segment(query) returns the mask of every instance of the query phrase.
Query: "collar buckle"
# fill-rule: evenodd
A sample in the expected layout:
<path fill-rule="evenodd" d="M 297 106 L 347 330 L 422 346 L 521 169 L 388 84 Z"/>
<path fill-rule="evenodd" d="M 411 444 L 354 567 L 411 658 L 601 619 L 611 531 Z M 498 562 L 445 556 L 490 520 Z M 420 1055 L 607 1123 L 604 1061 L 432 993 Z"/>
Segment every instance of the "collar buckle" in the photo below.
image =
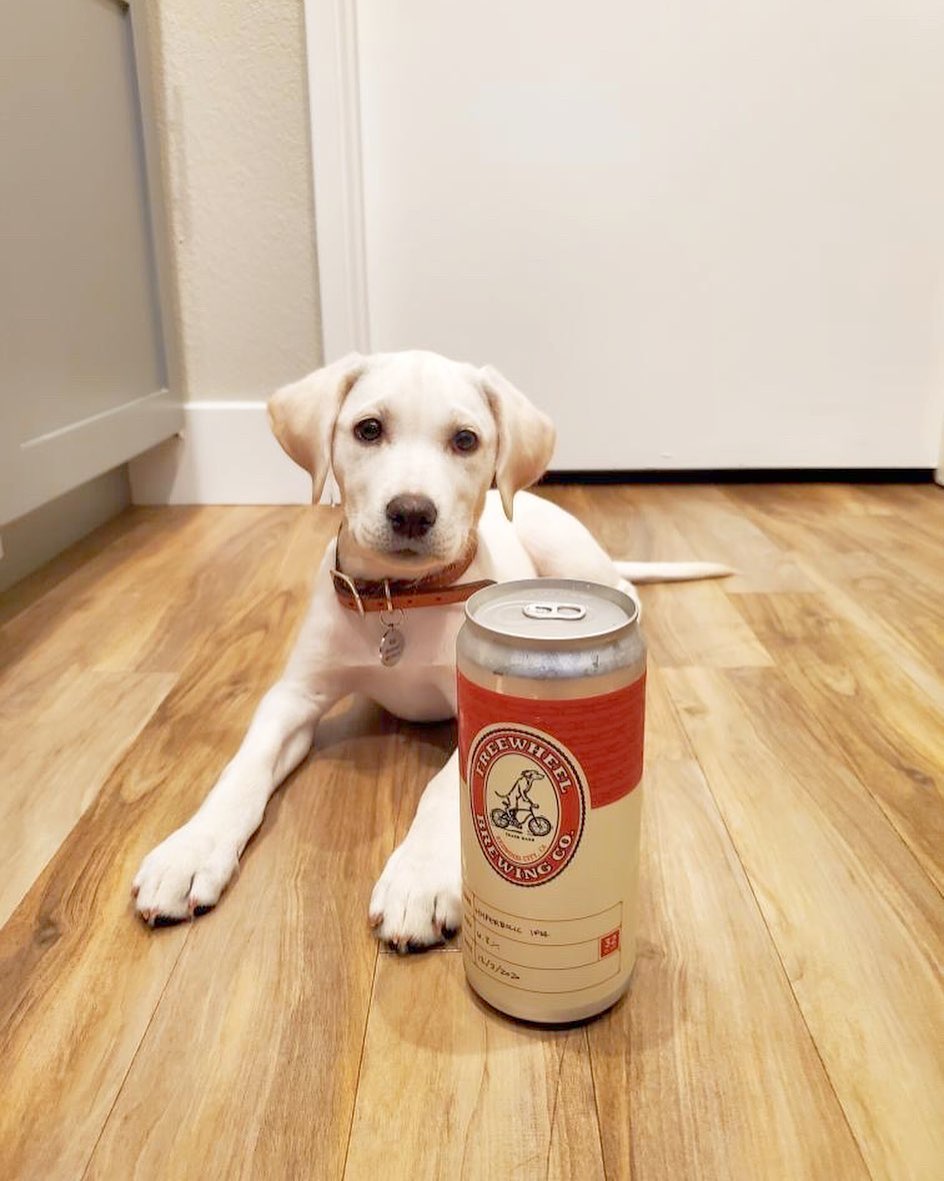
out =
<path fill-rule="evenodd" d="M 337 591 L 339 580 L 353 598 L 356 604 L 357 610 L 362 617 L 366 617 L 366 610 L 363 603 L 355 582 L 352 578 L 334 567 L 330 572 Z M 388 603 L 389 601 L 389 587 L 388 589 Z"/>

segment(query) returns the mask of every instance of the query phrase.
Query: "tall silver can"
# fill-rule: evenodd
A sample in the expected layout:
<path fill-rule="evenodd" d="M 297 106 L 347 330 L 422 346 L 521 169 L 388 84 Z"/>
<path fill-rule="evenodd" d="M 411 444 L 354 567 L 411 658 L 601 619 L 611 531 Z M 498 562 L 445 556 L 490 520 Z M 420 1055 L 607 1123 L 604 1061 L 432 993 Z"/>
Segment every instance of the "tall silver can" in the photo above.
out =
<path fill-rule="evenodd" d="M 537 579 L 491 586 L 469 598 L 457 648 L 458 701 L 464 918 L 461 949 L 470 986 L 487 1002 L 514 1017 L 554 1024 L 587 1018 L 609 1008 L 627 989 L 635 959 L 644 742 L 646 655 L 635 602 L 619 590 L 582 581 Z"/>

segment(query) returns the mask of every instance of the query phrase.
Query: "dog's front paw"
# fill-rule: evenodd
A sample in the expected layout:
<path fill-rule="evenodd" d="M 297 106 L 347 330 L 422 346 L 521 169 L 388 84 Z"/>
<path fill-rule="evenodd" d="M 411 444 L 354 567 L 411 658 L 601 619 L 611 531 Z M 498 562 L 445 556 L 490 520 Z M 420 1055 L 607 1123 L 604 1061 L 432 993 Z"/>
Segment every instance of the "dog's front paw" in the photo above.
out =
<path fill-rule="evenodd" d="M 151 927 L 171 924 L 204 913 L 215 905 L 237 867 L 238 851 L 235 845 L 199 821 L 192 820 L 173 833 L 145 857 L 131 887 L 137 912 Z"/>
<path fill-rule="evenodd" d="M 458 848 L 454 853 L 445 849 L 411 848 L 409 838 L 390 857 L 372 895 L 369 908 L 369 919 L 378 937 L 400 952 L 414 951 L 442 943 L 458 930 L 461 922 L 461 874 Z"/>

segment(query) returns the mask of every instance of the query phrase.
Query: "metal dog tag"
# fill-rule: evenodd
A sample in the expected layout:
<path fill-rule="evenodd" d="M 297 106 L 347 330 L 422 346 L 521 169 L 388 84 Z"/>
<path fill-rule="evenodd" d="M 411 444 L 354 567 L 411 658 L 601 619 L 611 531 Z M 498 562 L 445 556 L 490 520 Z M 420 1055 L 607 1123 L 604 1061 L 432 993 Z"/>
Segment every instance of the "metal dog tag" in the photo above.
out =
<path fill-rule="evenodd" d="M 381 663 L 388 667 L 395 665 L 401 659 L 405 646 L 405 638 L 403 632 L 393 624 L 386 624 L 379 646 L 379 652 Z"/>

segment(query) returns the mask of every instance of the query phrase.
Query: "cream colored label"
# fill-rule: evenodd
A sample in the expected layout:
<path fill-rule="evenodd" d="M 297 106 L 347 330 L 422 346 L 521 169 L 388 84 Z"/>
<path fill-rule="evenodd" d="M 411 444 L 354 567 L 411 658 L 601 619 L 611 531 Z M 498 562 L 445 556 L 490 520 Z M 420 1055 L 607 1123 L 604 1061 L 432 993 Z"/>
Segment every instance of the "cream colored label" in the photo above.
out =
<path fill-rule="evenodd" d="M 583 1015 L 583 1009 L 621 989 L 634 964 L 638 897 L 639 834 L 642 793 L 641 787 L 606 807 L 587 810 L 583 836 L 565 874 L 536 888 L 513 884 L 497 874 L 473 828 L 468 786 L 463 782 L 462 832 L 464 909 L 462 943 L 465 967 L 471 983 L 489 1002 L 516 1015 L 535 1020 L 567 1021 Z"/>
<path fill-rule="evenodd" d="M 567 993 L 586 989 L 618 977 L 622 967 L 622 903 L 617 904 L 597 914 L 564 920 L 529 920 L 501 911 L 478 898 L 471 891 L 464 891 L 464 916 L 463 937 L 466 953 L 477 968 L 507 987 L 539 993 Z"/>

